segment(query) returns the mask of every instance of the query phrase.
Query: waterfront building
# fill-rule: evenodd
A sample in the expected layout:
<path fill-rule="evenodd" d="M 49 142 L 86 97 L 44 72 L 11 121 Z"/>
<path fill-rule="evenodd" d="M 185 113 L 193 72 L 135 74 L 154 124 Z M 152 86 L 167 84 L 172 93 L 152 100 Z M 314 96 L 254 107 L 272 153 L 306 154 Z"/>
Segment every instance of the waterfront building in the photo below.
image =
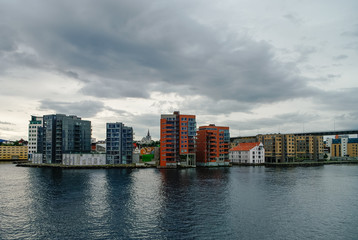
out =
<path fill-rule="evenodd" d="M 0 148 L 0 160 L 27 160 L 28 158 L 28 146 L 9 146 L 1 145 Z"/>
<path fill-rule="evenodd" d="M 266 162 L 265 161 L 265 150 L 263 144 L 259 142 L 255 142 L 253 143 L 240 143 L 235 147 L 231 149 L 229 154 L 230 162 L 235 163 L 259 164 Z"/>
<path fill-rule="evenodd" d="M 106 160 L 107 164 L 128 164 L 132 163 L 133 145 L 133 131 L 132 127 L 126 127 L 123 123 L 118 122 L 114 123 L 106 123 L 106 156 L 107 154 Z"/>
<path fill-rule="evenodd" d="M 196 166 L 218 166 L 229 165 L 230 162 L 229 157 L 229 146 L 230 140 L 229 127 L 215 126 L 213 123 L 208 126 L 200 126 L 197 132 L 196 143 Z"/>
<path fill-rule="evenodd" d="M 75 116 L 67 116 L 63 114 L 55 114 L 51 115 L 43 115 L 43 163 L 62 163 L 62 155 L 65 153 L 90 153 L 91 149 L 91 121 L 83 120 L 79 117 Z"/>
<path fill-rule="evenodd" d="M 196 157 L 195 152 L 196 121 L 196 115 L 184 115 L 179 112 L 180 111 L 176 111 L 172 114 L 161 114 L 160 125 L 160 167 L 176 167 L 185 161 L 185 165 L 195 166 Z"/>
<path fill-rule="evenodd" d="M 358 138 L 349 138 L 346 136 L 342 136 L 344 137 L 339 137 L 335 139 L 331 139 L 331 147 L 330 149 L 332 158 L 333 157 L 358 157 L 357 149 L 358 145 Z"/>
<path fill-rule="evenodd" d="M 263 143 L 265 150 L 265 162 L 291 162 L 309 160 L 313 160 L 317 161 L 323 159 L 324 152 L 323 145 L 323 136 L 306 135 L 284 134 L 268 134 L 264 135 L 257 135 L 257 141 Z"/>
<path fill-rule="evenodd" d="M 43 117 L 35 116 L 31 116 L 31 120 L 29 121 L 28 130 L 28 156 L 30 160 L 32 155 L 34 153 L 42 153 L 43 149 Z"/>

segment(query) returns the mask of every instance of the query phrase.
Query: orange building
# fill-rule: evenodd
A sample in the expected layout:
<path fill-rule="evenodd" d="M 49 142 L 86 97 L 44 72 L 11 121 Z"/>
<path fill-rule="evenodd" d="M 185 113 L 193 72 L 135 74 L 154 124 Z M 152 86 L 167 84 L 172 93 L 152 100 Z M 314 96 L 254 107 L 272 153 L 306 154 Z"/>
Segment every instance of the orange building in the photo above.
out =
<path fill-rule="evenodd" d="M 176 111 L 172 114 L 162 114 L 160 122 L 160 167 L 175 167 L 182 163 L 188 165 L 195 165 L 195 147 L 196 125 L 196 115 L 181 115 L 179 111 Z"/>
<path fill-rule="evenodd" d="M 213 123 L 208 126 L 201 126 L 197 132 L 197 139 L 196 143 L 197 147 L 196 152 L 197 159 L 196 164 L 199 166 L 210 166 L 229 165 L 230 161 L 229 160 L 229 146 L 230 140 L 229 127 L 215 126 Z"/>

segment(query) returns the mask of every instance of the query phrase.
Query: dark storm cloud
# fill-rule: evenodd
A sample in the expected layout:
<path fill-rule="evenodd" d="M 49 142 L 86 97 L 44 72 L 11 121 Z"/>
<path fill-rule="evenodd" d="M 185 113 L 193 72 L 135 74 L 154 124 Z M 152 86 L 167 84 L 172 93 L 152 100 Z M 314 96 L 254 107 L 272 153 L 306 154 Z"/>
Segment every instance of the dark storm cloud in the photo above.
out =
<path fill-rule="evenodd" d="M 14 32 L 10 32 L 6 43 L 3 48 L 13 52 L 14 57 L 13 62 L 18 61 L 14 49 L 17 44 L 24 45 L 34 50 L 39 59 L 34 63 L 29 62 L 28 65 L 42 64 L 48 68 L 52 68 L 66 75 L 78 79 L 84 83 L 82 94 L 105 98 L 149 98 L 152 91 L 167 92 L 177 92 L 185 96 L 198 95 L 216 101 L 228 102 L 234 109 L 236 105 L 250 107 L 256 104 L 269 103 L 300 97 L 307 97 L 317 94 L 318 90 L 308 85 L 309 79 L 302 76 L 294 63 L 284 63 L 277 60 L 271 45 L 264 41 L 257 41 L 246 35 L 228 34 L 212 26 L 205 25 L 194 18 L 196 4 L 191 1 L 125 1 L 106 0 L 89 2 L 85 1 L 51 1 L 11 1 L 0 4 L 2 10 L 0 19 L 7 26 L 12 26 Z M 306 60 L 316 49 L 307 47 L 299 49 L 302 54 L 300 61 Z M 32 58 L 21 56 L 22 62 Z M 286 15 L 288 19 L 293 20 L 294 16 Z M 53 105 L 57 108 L 63 105 Z"/>
<path fill-rule="evenodd" d="M 57 113 L 60 113 L 68 115 L 75 115 L 86 118 L 93 117 L 98 113 L 104 110 L 104 105 L 102 102 L 94 101 L 69 102 L 62 102 L 47 100 L 46 99 L 41 101 L 40 110 L 51 110 Z"/>

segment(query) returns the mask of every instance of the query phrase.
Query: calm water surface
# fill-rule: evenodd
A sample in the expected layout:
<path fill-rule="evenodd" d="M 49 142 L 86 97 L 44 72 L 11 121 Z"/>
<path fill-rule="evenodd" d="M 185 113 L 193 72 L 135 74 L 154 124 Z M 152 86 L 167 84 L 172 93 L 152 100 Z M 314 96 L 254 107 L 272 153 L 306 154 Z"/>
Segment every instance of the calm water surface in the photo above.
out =
<path fill-rule="evenodd" d="M 358 165 L 330 165 L 319 167 L 282 169 L 259 167 L 245 167 L 169 170 L 147 169 L 74 170 L 22 168 L 9 164 L 0 164 L 0 239 L 358 239 Z"/>

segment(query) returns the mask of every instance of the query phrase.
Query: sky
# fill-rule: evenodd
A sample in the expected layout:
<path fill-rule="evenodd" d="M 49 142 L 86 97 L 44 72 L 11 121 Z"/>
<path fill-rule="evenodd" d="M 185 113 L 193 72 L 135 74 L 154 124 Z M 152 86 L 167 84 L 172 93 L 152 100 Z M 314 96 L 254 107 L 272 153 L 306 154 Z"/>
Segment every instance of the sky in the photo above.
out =
<path fill-rule="evenodd" d="M 153 139 L 159 139 L 159 129 L 160 115 L 179 111 L 183 114 L 196 114 L 197 126 L 212 124 L 230 127 L 231 136 L 249 136 L 259 134 L 358 129 L 358 80 L 358 0 L 299 0 L 295 1 L 283 0 L 264 1 L 260 0 L 225 0 L 221 1 L 203 0 L 133 0 L 129 1 L 113 0 L 90 1 L 80 0 L 34 0 L 28 1 L 0 0 L 0 138 L 12 140 L 27 139 L 28 124 L 32 114 L 38 116 L 57 113 L 79 116 L 92 122 L 92 137 L 105 140 L 105 123 L 110 122 L 121 122 L 134 128 L 135 139 L 140 140 L 150 130 Z"/>

